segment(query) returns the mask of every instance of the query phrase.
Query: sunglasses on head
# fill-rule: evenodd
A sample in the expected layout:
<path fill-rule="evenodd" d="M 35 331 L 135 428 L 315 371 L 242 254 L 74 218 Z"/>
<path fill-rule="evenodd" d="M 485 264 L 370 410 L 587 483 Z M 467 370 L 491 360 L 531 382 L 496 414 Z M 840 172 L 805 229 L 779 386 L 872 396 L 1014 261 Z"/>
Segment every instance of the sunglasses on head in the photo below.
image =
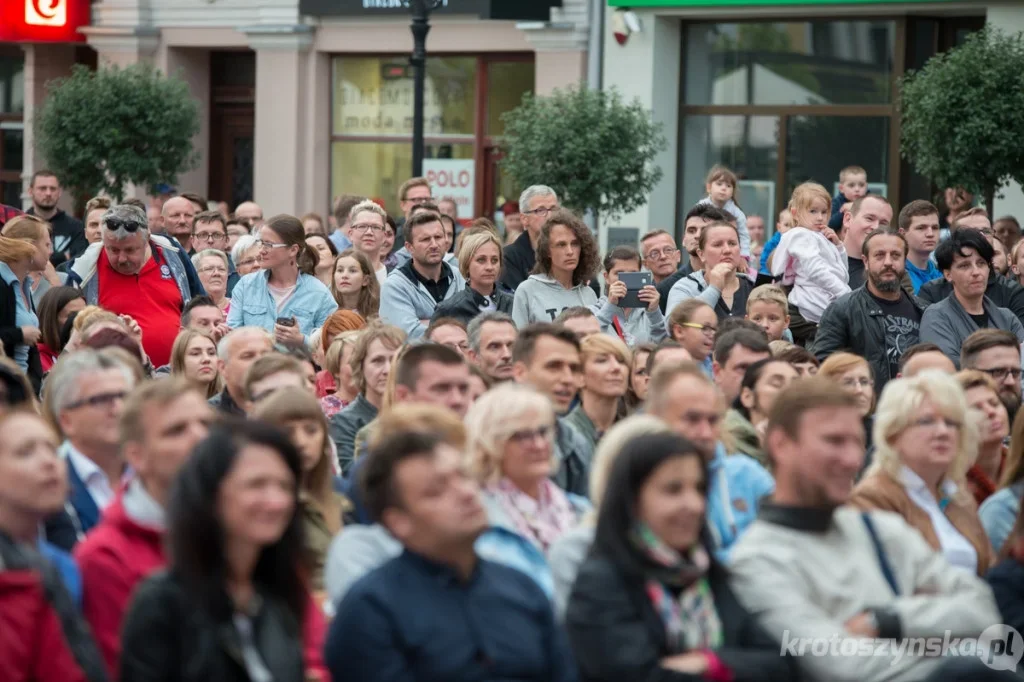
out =
<path fill-rule="evenodd" d="M 133 220 L 127 220 L 115 217 L 108 217 L 105 222 L 108 228 L 112 231 L 123 229 L 128 232 L 133 233 L 141 229 L 145 229 L 146 225 Z"/>

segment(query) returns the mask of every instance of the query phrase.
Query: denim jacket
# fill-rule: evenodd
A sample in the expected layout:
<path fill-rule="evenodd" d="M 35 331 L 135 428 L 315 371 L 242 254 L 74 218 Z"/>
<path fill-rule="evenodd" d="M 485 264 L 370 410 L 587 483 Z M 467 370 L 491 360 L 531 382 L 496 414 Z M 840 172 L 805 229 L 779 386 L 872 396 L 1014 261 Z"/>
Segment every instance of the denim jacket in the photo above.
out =
<path fill-rule="evenodd" d="M 232 329 L 247 326 L 261 327 L 272 333 L 277 317 L 294 317 L 297 321 L 301 332 L 307 338 L 316 329 L 323 326 L 327 319 L 339 306 L 327 287 L 312 275 L 300 274 L 294 292 L 279 313 L 268 286 L 270 272 L 261 270 L 242 277 L 234 288 L 227 323 Z"/>

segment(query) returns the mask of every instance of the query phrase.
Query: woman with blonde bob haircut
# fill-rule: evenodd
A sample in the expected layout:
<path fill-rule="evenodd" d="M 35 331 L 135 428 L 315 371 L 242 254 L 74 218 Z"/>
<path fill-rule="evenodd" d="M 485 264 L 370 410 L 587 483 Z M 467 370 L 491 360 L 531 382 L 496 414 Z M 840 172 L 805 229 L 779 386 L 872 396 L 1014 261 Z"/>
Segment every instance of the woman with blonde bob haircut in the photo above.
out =
<path fill-rule="evenodd" d="M 650 415 L 637 414 L 620 421 L 607 432 L 595 450 L 590 472 L 589 485 L 590 502 L 595 508 L 583 517 L 578 527 L 570 531 L 552 545 L 548 552 L 548 557 L 555 584 L 555 608 L 559 620 L 563 619 L 570 595 L 580 567 L 586 558 L 594 541 L 597 519 L 596 509 L 600 507 L 615 460 L 629 442 L 644 436 L 670 433 L 670 429 L 664 420 Z"/>
<path fill-rule="evenodd" d="M 452 317 L 466 324 L 482 312 L 499 312 L 511 314 L 514 298 L 496 286 L 503 268 L 503 252 L 500 239 L 488 230 L 481 228 L 470 228 L 460 238 L 461 242 L 457 253 L 460 271 L 466 281 L 466 287 L 456 295 L 438 305 L 432 318 Z"/>
<path fill-rule="evenodd" d="M 318 592 L 323 590 L 323 573 L 328 549 L 333 537 L 341 531 L 344 524 L 343 516 L 353 510 L 350 501 L 337 491 L 341 484 L 334 477 L 332 461 L 333 455 L 327 421 L 316 399 L 308 391 L 295 387 L 284 387 L 258 403 L 252 417 L 283 429 L 300 454 L 302 478 L 300 485 L 299 498 L 307 557 L 312 589 Z"/>
<path fill-rule="evenodd" d="M 620 339 L 604 334 L 594 334 L 581 341 L 581 360 L 583 367 L 584 384 L 580 392 L 580 404 L 567 415 L 566 419 L 587 441 L 592 451 L 596 446 L 603 434 L 615 424 L 621 412 L 620 405 L 628 390 L 632 355 L 628 347 Z"/>
<path fill-rule="evenodd" d="M 483 543 L 481 555 L 518 568 L 533 576 L 549 595 L 553 595 L 554 587 L 544 554 L 552 544 L 574 528 L 591 505 L 583 498 L 566 493 L 551 480 L 558 466 L 554 455 L 555 413 L 550 401 L 536 390 L 517 384 L 506 384 L 491 390 L 472 405 L 465 419 L 468 437 L 466 446 L 467 470 L 482 486 L 482 499 L 492 527 L 504 532 L 488 535 L 489 541 Z"/>
<path fill-rule="evenodd" d="M 926 371 L 918 376 L 889 382 L 881 396 L 874 424 L 875 459 L 866 476 L 854 489 L 850 502 L 864 510 L 875 509 L 896 512 L 921 533 L 925 540 L 951 564 L 984 575 L 992 565 L 993 555 L 990 543 L 980 522 L 974 501 L 965 483 L 965 475 L 977 454 L 979 434 L 978 423 L 956 378 L 937 371 Z"/>

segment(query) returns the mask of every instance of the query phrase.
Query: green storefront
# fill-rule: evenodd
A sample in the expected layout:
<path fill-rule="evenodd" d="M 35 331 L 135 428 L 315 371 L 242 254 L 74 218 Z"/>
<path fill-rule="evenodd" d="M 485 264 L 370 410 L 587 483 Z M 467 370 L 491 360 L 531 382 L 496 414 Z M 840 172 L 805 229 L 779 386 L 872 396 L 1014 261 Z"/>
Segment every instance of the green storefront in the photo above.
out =
<path fill-rule="evenodd" d="M 621 45 L 610 35 L 605 40 L 604 85 L 617 87 L 649 104 L 665 127 L 676 162 L 646 210 L 629 221 L 643 229 L 681 229 L 681 217 L 703 195 L 704 175 L 715 162 L 732 167 L 742 179 L 738 197 L 746 213 L 764 216 L 770 231 L 795 184 L 812 179 L 834 190 L 840 169 L 853 164 L 865 168 L 873 191 L 887 195 L 896 206 L 916 198 L 933 198 L 934 188 L 899 159 L 898 79 L 909 69 L 921 66 L 928 58 L 959 43 L 997 13 L 1024 26 L 1023 3 L 980 0 L 609 0 L 612 26 L 640 25 Z M 615 14 L 628 12 L 637 22 L 616 20 Z M 648 69 L 651 78 L 637 77 Z"/>

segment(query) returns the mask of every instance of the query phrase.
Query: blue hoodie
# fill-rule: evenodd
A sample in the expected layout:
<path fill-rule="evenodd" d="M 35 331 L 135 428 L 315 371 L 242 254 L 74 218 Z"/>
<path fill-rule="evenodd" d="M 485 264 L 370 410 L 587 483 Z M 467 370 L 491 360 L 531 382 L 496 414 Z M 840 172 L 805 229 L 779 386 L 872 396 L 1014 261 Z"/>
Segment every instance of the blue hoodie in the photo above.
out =
<path fill-rule="evenodd" d="M 727 565 L 731 549 L 748 526 L 755 522 L 762 499 L 774 492 L 775 484 L 771 474 L 754 459 L 742 454 L 727 455 L 724 445 L 720 441 L 708 469 L 709 487 L 706 512 L 708 528 L 715 545 L 715 556 L 721 562 Z"/>

